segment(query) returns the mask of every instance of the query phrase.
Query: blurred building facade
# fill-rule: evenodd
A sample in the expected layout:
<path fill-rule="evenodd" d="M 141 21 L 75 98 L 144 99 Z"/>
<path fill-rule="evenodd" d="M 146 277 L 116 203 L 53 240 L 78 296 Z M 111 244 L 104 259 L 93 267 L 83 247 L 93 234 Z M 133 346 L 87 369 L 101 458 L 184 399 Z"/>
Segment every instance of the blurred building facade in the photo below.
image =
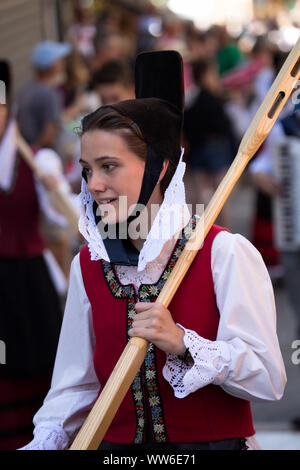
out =
<path fill-rule="evenodd" d="M 138 17 L 142 12 L 163 11 L 173 2 L 166 0 L 1 0 L 0 5 L 0 57 L 10 60 L 14 73 L 14 91 L 18 90 L 21 83 L 31 77 L 31 71 L 29 59 L 31 50 L 36 43 L 45 39 L 58 40 L 65 40 L 65 33 L 70 25 L 74 22 L 74 7 L 83 5 L 92 7 L 97 14 L 103 10 L 108 9 L 113 10 L 115 15 L 121 18 L 122 33 L 130 35 L 136 33 Z M 300 20 L 300 0 L 249 0 L 253 5 L 253 18 L 279 18 L 283 23 L 286 14 L 292 10 L 296 18 L 298 14 Z M 200 10 L 204 7 L 201 1 L 195 0 Z"/>
<path fill-rule="evenodd" d="M 0 3 L 0 57 L 8 59 L 11 63 L 14 73 L 14 90 L 15 92 L 23 81 L 31 77 L 31 69 L 29 61 L 31 51 L 35 44 L 46 39 L 59 40 L 61 33 L 61 18 L 71 18 L 71 12 L 72 2 L 68 0 L 62 2 L 55 0 L 2 0 Z"/>

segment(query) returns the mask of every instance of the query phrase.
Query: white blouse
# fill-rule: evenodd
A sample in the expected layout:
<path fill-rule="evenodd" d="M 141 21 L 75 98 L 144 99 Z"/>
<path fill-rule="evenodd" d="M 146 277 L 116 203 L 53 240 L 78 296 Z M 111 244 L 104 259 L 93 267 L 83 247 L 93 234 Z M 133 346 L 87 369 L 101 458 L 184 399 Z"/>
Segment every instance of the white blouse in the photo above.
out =
<path fill-rule="evenodd" d="M 219 233 L 215 238 L 212 246 L 211 265 L 217 304 L 220 314 L 220 320 L 216 341 L 206 340 L 193 331 L 185 330 L 184 341 L 193 359 L 189 364 L 183 363 L 177 356 L 166 354 L 166 361 L 163 371 L 164 377 L 174 389 L 174 393 L 179 399 L 210 383 L 221 386 L 227 393 L 246 400 L 261 401 L 278 400 L 282 397 L 286 381 L 286 374 L 276 333 L 276 313 L 272 286 L 268 273 L 260 255 L 250 242 L 240 235 L 224 232 Z M 95 400 L 99 390 L 99 384 L 93 366 L 93 353 L 95 342 L 92 322 L 91 307 L 84 288 L 78 254 L 72 262 L 69 288 L 52 381 L 51 388 L 41 408 L 34 417 L 34 440 L 22 449 L 28 450 L 37 449 L 64 449 L 68 447 L 85 420 Z M 133 283 L 137 289 L 141 283 L 157 282 L 166 264 L 175 242 L 170 240 L 163 248 L 159 256 L 149 263 L 143 271 L 138 271 L 136 267 L 116 267 L 122 284 Z M 258 448 L 254 438 L 248 438 L 247 443 L 250 448 Z"/>

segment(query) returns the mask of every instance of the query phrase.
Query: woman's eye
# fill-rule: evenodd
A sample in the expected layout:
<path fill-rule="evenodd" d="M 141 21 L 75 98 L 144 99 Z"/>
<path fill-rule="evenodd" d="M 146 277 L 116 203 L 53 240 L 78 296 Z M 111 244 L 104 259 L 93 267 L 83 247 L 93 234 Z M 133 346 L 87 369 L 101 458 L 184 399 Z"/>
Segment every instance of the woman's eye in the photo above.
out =
<path fill-rule="evenodd" d="M 114 164 L 104 164 L 103 167 L 106 171 L 111 171 L 117 166 Z"/>

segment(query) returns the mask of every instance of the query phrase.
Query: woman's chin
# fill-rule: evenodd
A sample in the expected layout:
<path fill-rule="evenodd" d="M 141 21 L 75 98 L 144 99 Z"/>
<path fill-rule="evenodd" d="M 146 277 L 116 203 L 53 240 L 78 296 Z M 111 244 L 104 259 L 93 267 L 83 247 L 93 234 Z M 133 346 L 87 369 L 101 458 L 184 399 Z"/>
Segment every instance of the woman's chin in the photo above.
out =
<path fill-rule="evenodd" d="M 102 215 L 101 213 L 101 221 L 105 224 L 110 225 L 114 225 L 118 223 L 118 219 L 117 217 L 110 214 L 105 213 Z"/>
<path fill-rule="evenodd" d="M 125 214 L 122 216 L 118 214 L 114 214 L 106 212 L 102 212 L 104 213 L 101 213 L 101 219 L 104 224 L 111 225 L 122 224 L 122 223 L 127 221 L 128 215 L 129 214 Z"/>

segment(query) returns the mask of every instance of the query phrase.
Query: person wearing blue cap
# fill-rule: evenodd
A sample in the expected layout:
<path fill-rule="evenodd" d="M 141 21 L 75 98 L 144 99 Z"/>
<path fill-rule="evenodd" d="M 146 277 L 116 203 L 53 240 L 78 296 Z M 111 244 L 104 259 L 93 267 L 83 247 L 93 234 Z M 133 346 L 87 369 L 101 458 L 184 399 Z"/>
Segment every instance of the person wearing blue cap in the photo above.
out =
<path fill-rule="evenodd" d="M 33 79 L 26 83 L 22 88 L 17 98 L 17 120 L 20 132 L 23 137 L 35 152 L 41 149 L 51 149 L 56 152 L 58 161 L 62 148 L 62 137 L 63 131 L 62 120 L 63 106 L 62 97 L 58 87 L 64 81 L 65 69 L 65 58 L 71 52 L 72 46 L 67 43 L 60 43 L 52 41 L 44 41 L 37 44 L 33 49 L 31 56 L 31 64 L 33 68 Z M 58 262 L 67 276 L 68 270 L 69 259 L 66 255 L 70 250 L 70 242 L 65 230 L 56 226 L 54 227 L 48 222 L 43 221 L 43 229 L 48 245 L 52 250 Z"/>
<path fill-rule="evenodd" d="M 52 41 L 44 41 L 37 44 L 32 51 L 31 61 L 34 71 L 34 79 L 28 83 L 27 82 L 21 90 L 17 101 L 18 109 L 17 118 L 21 133 L 28 143 L 37 148 L 52 147 L 57 149 L 62 108 L 59 95 L 55 87 L 61 83 L 64 76 L 64 59 L 71 51 L 71 45 L 67 43 L 60 43 Z"/>

